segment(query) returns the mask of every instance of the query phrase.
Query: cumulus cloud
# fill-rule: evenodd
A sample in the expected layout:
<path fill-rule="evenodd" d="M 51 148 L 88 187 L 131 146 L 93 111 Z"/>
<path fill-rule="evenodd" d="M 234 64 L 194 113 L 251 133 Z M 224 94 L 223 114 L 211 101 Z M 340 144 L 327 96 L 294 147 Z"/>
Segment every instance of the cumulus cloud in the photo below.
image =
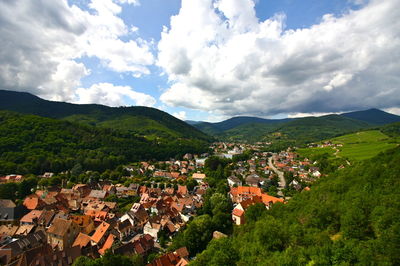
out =
<path fill-rule="evenodd" d="M 10 90 L 27 91 L 48 99 L 56 100 L 71 101 L 75 100 L 75 89 L 80 86 L 81 78 L 90 74 L 90 70 L 86 68 L 84 64 L 76 61 L 84 56 L 95 57 L 101 61 L 103 66 L 113 71 L 129 73 L 136 76 L 149 73 L 147 66 L 153 64 L 154 59 L 150 49 L 151 44 L 139 38 L 127 40 L 122 38 L 128 35 L 133 27 L 128 27 L 118 15 L 122 9 L 117 3 L 138 4 L 138 1 L 128 0 L 120 0 L 116 2 L 109 0 L 91 0 L 88 5 L 90 12 L 81 9 L 74 5 L 68 5 L 66 0 L 55 1 L 51 0 L 30 1 L 20 0 L 0 1 L 0 80 L 1 88 Z"/>
<path fill-rule="evenodd" d="M 186 112 L 184 111 L 180 111 L 178 112 L 174 112 L 173 115 L 174 116 L 179 119 L 183 121 L 186 120 L 187 116 L 186 117 Z"/>
<path fill-rule="evenodd" d="M 165 104 L 203 110 L 213 110 L 216 115 L 249 115 L 268 116 L 283 113 L 316 113 L 337 112 L 375 107 L 380 108 L 392 108 L 400 105 L 400 52 L 400 19 L 399 0 L 373 0 L 358 10 L 350 10 L 339 16 L 328 14 L 323 17 L 320 23 L 308 28 L 293 30 L 284 30 L 285 14 L 278 14 L 264 21 L 259 21 L 254 10 L 254 0 L 184 0 L 178 15 L 171 17 L 171 27 L 163 30 L 161 39 L 158 45 L 159 54 L 157 63 L 168 76 L 171 86 L 159 97 Z"/>
<path fill-rule="evenodd" d="M 99 83 L 95 84 L 88 88 L 77 88 L 76 93 L 78 99 L 75 103 L 85 104 L 94 103 L 103 104 L 109 106 L 126 106 L 126 97 L 130 100 L 135 102 L 135 105 L 144 106 L 154 106 L 156 100 L 152 96 L 142 93 L 134 91 L 130 86 L 116 86 L 110 83 Z"/>

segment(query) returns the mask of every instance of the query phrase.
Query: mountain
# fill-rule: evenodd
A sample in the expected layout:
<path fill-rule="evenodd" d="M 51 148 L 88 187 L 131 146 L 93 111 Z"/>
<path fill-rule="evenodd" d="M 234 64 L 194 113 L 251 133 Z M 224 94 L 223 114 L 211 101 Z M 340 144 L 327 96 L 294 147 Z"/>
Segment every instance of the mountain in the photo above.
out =
<path fill-rule="evenodd" d="M 283 148 L 288 145 L 302 145 L 306 143 L 318 141 L 367 128 L 373 126 L 366 122 L 338 115 L 327 115 L 319 117 L 308 117 L 292 119 L 266 119 L 247 117 L 243 118 L 234 118 L 218 123 L 204 123 L 195 125 L 197 128 L 222 140 L 244 142 L 256 142 L 260 141 L 267 142 L 279 143 L 278 148 Z M 286 145 L 282 146 L 283 142 Z"/>
<path fill-rule="evenodd" d="M 281 123 L 293 120 L 288 118 L 286 119 L 266 119 L 255 117 L 240 116 L 238 117 L 234 117 L 220 122 L 214 123 L 204 122 L 196 124 L 194 124 L 195 127 L 209 134 L 217 134 L 243 125 L 250 124 L 274 124 Z"/>
<path fill-rule="evenodd" d="M 389 124 L 391 123 L 400 122 L 400 116 L 399 116 L 389 113 L 383 111 L 378 109 L 369 109 L 369 110 L 350 112 L 341 114 L 341 117 L 342 116 L 362 121 L 372 124 L 379 125 Z"/>
<path fill-rule="evenodd" d="M 186 153 L 201 153 L 207 151 L 209 143 L 196 139 L 189 139 L 163 140 L 154 141 L 122 131 L 108 128 L 98 127 L 49 118 L 6 111 L 0 111 L 0 175 L 12 173 L 28 174 L 32 173 L 39 174 L 48 171 L 59 173 L 59 172 L 72 169 L 78 163 L 82 169 L 102 172 L 107 169 L 113 169 L 119 165 L 135 161 L 152 159 L 165 160 L 177 156 L 182 156 Z"/>
<path fill-rule="evenodd" d="M 221 140 L 252 142 L 262 141 L 278 143 L 285 143 L 295 145 L 301 145 L 305 143 L 318 141 L 372 127 L 400 121 L 400 117 L 377 109 L 368 110 L 348 113 L 337 115 L 328 115 L 320 117 L 307 117 L 291 119 L 266 119 L 254 117 L 236 117 L 217 123 L 212 123 L 206 122 L 194 124 L 195 127 L 208 134 L 212 135 Z M 280 149 L 285 147 L 279 145 Z"/>
<path fill-rule="evenodd" d="M 61 119 L 91 125 L 122 130 L 141 136 L 145 136 L 150 139 L 161 138 L 173 139 L 178 138 L 183 138 L 188 139 L 193 138 L 208 141 L 213 140 L 209 136 L 188 124 L 172 116 L 167 113 L 154 108 L 146 107 L 111 107 L 95 104 L 74 104 L 62 102 L 48 101 L 28 93 L 11 91 L 0 90 L 0 110 L 6 110 L 52 118 Z"/>
<path fill-rule="evenodd" d="M 190 125 L 197 125 L 195 124 L 205 123 L 202 121 L 196 121 L 190 120 L 186 120 L 184 121 Z"/>

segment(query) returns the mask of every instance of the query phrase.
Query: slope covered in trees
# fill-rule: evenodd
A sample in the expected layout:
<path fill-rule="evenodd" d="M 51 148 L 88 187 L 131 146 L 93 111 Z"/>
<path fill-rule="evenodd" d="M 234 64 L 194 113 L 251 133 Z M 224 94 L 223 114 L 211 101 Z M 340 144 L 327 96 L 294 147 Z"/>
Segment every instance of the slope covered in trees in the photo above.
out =
<path fill-rule="evenodd" d="M 266 119 L 254 117 L 236 117 L 217 123 L 210 123 L 206 122 L 193 124 L 197 128 L 222 140 L 244 142 L 242 141 L 253 142 L 263 141 L 275 143 L 276 149 L 292 145 L 301 145 L 305 143 L 319 141 L 325 139 L 368 128 L 400 121 L 400 116 L 392 114 L 376 109 L 370 109 L 368 110 L 346 113 L 338 115 L 329 115 L 318 117 L 307 117 L 291 119 Z"/>
<path fill-rule="evenodd" d="M 71 169 L 78 164 L 86 170 L 103 171 L 107 169 L 112 169 L 121 164 L 144 159 L 167 159 L 171 157 L 180 156 L 188 152 L 199 153 L 206 151 L 208 145 L 205 141 L 193 139 L 181 139 L 161 141 L 157 140 L 151 141 L 145 138 L 133 135 L 124 131 L 118 131 L 106 128 L 101 128 L 31 115 L 26 115 L 5 111 L 0 111 L 0 174 L 14 173 L 25 174 L 29 173 L 40 174 L 46 171 L 59 172 Z"/>
<path fill-rule="evenodd" d="M 296 195 L 286 204 L 275 204 L 271 210 L 267 210 L 253 206 L 250 210 L 250 214 L 246 214 L 247 224 L 236 229 L 232 237 L 216 240 L 212 240 L 205 251 L 198 255 L 192 265 L 400 265 L 400 194 L 400 146 L 366 161 L 357 163 L 353 166 L 337 171 L 322 179 L 312 187 L 310 191 L 305 191 Z"/>
<path fill-rule="evenodd" d="M 92 104 L 74 104 L 62 102 L 47 101 L 28 93 L 0 90 L 0 110 L 6 110 L 52 118 L 63 119 L 73 122 L 96 126 L 121 130 L 141 136 L 145 136 L 150 139 L 157 138 L 174 139 L 178 138 L 193 139 L 199 139 L 207 141 L 211 140 L 212 138 L 195 128 L 163 111 L 153 108 L 136 106 L 132 107 L 110 107 L 102 105 Z"/>

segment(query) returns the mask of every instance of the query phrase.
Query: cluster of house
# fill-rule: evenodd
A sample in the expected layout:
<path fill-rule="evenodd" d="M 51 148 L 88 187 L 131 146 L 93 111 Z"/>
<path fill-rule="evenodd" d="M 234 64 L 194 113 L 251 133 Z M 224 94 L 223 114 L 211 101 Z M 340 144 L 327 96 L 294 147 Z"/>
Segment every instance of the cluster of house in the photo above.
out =
<path fill-rule="evenodd" d="M 170 180 L 181 180 L 185 181 L 188 177 L 192 177 L 194 179 L 199 182 L 203 182 L 205 175 L 198 175 L 199 168 L 203 167 L 208 156 L 208 154 L 194 155 L 188 153 L 183 156 L 183 160 L 177 160 L 173 159 L 166 161 L 160 161 L 156 163 L 146 162 L 145 161 L 141 162 L 137 165 L 131 165 L 126 167 L 125 169 L 130 172 L 132 176 L 139 175 L 143 175 L 146 173 L 150 173 L 151 176 L 155 178 L 164 178 Z"/>
<path fill-rule="evenodd" d="M 24 176 L 21 175 L 11 174 L 12 175 L 0 176 L 0 183 L 19 182 L 23 181 L 24 177 Z"/>
<path fill-rule="evenodd" d="M 284 172 L 289 172 L 300 179 L 301 181 L 308 182 L 314 182 L 317 178 L 322 177 L 318 167 L 308 159 L 307 158 L 300 160 L 298 156 L 295 152 L 285 151 L 281 152 L 273 155 L 274 165 L 280 170 Z M 288 185 L 293 186 L 298 186 L 298 182 L 294 180 L 294 183 Z"/>
<path fill-rule="evenodd" d="M 271 207 L 275 203 L 279 202 L 283 203 L 285 201 L 280 198 L 274 197 L 262 192 L 261 188 L 255 187 L 240 186 L 236 187 L 232 187 L 229 192 L 231 199 L 234 204 L 234 207 L 232 213 L 232 219 L 235 225 L 241 225 L 245 223 L 245 213 L 248 208 L 254 204 L 259 203 L 264 204 L 267 209 Z"/>
<path fill-rule="evenodd" d="M 179 231 L 202 204 L 207 185 L 200 185 L 190 193 L 186 186 L 178 186 L 177 191 L 173 188 L 150 188 L 133 184 L 128 187 L 102 182 L 95 187 L 85 184 L 77 184 L 71 189 L 65 189 L 39 190 L 25 198 L 22 205 L 17 205 L 10 200 L 0 200 L 0 264 L 31 265 L 71 265 L 76 258 L 83 255 L 94 258 L 101 256 L 108 252 L 126 255 L 138 254 L 144 256 L 159 249 L 157 241 L 159 232 L 163 231 L 164 235 L 171 237 Z M 136 195 L 140 197 L 140 201 L 133 204 L 129 211 L 122 213 L 118 210 L 117 203 L 105 201 L 107 197 L 113 194 L 122 197 Z M 188 265 L 188 255 L 186 247 L 158 258 L 164 260 L 169 260 L 171 264 L 160 264 L 156 261 L 151 265 Z"/>
<path fill-rule="evenodd" d="M 275 176 L 275 174 L 270 168 L 268 164 L 268 156 L 271 155 L 267 152 L 261 152 L 255 151 L 249 159 L 245 161 L 239 161 L 233 164 L 233 168 L 231 176 L 227 179 L 229 187 L 236 186 L 240 186 L 245 185 L 255 187 L 260 187 L 263 185 Z"/>

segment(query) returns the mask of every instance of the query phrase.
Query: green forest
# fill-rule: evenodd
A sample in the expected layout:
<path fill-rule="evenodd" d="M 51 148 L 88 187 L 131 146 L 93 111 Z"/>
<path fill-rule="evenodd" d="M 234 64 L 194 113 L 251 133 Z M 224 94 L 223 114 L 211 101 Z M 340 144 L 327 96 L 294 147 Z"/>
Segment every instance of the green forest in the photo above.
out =
<path fill-rule="evenodd" d="M 79 164 L 83 169 L 102 172 L 108 169 L 113 169 L 122 164 L 143 160 L 155 159 L 159 160 L 183 156 L 186 153 L 200 153 L 208 151 L 208 141 L 194 138 L 159 139 L 151 140 L 133 134 L 129 132 L 107 128 L 102 128 L 32 115 L 26 115 L 5 111 L 0 111 L 0 174 L 16 173 L 21 174 L 40 174 L 49 171 L 57 173 L 68 170 Z"/>

